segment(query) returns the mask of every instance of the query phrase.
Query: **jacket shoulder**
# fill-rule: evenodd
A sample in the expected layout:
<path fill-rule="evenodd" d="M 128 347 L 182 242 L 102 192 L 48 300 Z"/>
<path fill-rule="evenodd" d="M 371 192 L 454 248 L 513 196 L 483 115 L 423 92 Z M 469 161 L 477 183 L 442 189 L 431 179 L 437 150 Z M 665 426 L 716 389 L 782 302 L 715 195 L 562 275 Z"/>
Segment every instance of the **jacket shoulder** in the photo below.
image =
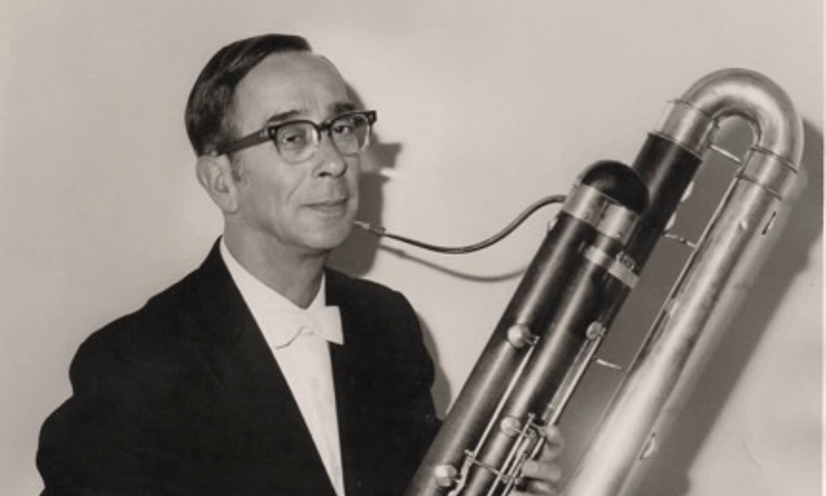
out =
<path fill-rule="evenodd" d="M 89 335 L 84 344 L 92 344 L 102 341 L 113 341 L 140 337 L 132 334 L 139 332 L 145 335 L 160 333 L 178 328 L 177 324 L 186 319 L 186 315 L 197 306 L 197 291 L 192 281 L 194 273 L 190 273 L 186 277 L 152 296 L 138 309 L 115 319 Z"/>
<path fill-rule="evenodd" d="M 327 296 L 328 304 L 337 305 L 347 304 L 361 306 L 370 304 L 374 305 L 379 304 L 379 308 L 385 305 L 397 305 L 410 306 L 403 294 L 396 290 L 382 284 L 365 279 L 353 277 L 332 269 L 326 269 L 327 283 Z"/>

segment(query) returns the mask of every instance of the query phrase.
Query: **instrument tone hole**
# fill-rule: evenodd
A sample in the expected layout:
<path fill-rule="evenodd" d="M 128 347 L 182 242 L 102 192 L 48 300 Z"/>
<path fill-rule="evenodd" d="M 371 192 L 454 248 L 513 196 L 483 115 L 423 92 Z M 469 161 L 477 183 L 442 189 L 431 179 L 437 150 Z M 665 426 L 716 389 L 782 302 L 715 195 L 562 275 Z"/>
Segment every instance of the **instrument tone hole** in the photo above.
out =
<path fill-rule="evenodd" d="M 656 453 L 657 449 L 657 445 L 656 434 L 652 433 L 647 442 L 640 455 L 640 460 L 645 460 L 651 457 Z"/>
<path fill-rule="evenodd" d="M 764 228 L 762 232 L 762 235 L 766 235 L 773 227 L 775 223 L 777 215 L 777 211 L 771 213 L 771 215 Z"/>

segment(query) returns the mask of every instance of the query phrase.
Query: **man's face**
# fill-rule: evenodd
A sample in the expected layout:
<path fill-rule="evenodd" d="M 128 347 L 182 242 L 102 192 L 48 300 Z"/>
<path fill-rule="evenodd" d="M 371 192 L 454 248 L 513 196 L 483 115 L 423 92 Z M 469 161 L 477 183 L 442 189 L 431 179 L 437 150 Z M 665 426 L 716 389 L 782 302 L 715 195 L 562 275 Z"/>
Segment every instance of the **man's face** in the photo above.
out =
<path fill-rule="evenodd" d="M 358 179 L 360 163 L 357 156 L 341 156 L 325 133 L 315 155 L 301 163 L 286 163 L 271 141 L 236 152 L 235 159 L 239 166 L 237 227 L 244 243 L 255 243 L 259 248 L 275 254 L 283 250 L 295 254 L 321 255 L 344 242 L 349 235 L 358 205 Z M 234 121 L 240 137 L 255 132 L 269 123 L 278 123 L 296 119 L 306 119 L 318 123 L 354 108 L 343 80 L 336 70 L 327 60 L 312 53 L 291 52 L 270 55 L 245 76 L 237 87 L 234 96 Z"/>

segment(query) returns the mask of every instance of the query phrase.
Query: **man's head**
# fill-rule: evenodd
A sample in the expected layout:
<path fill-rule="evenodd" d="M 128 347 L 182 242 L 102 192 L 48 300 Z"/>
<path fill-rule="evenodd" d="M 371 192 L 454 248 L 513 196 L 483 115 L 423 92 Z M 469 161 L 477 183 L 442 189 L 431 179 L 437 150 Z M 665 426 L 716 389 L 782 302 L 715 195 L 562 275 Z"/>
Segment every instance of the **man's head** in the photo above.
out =
<path fill-rule="evenodd" d="M 358 204 L 359 152 L 368 139 L 373 115 L 357 112 L 344 80 L 328 60 L 311 52 L 306 41 L 300 38 L 280 35 L 268 35 L 237 42 L 219 51 L 207 65 L 194 87 L 187 108 L 187 129 L 198 158 L 198 178 L 215 203 L 223 210 L 225 221 L 225 238 L 230 248 L 258 258 L 323 255 L 343 242 L 349 234 Z"/>
<path fill-rule="evenodd" d="M 226 46 L 217 52 L 206 65 L 191 90 L 185 112 L 186 129 L 193 149 L 198 156 L 205 155 L 213 152 L 220 146 L 230 141 L 235 135 L 231 119 L 233 111 L 232 104 L 233 95 L 238 84 L 247 74 L 254 67 L 270 54 L 299 51 L 304 52 L 312 52 L 309 43 L 303 38 L 291 35 L 268 34 L 241 40 Z"/>

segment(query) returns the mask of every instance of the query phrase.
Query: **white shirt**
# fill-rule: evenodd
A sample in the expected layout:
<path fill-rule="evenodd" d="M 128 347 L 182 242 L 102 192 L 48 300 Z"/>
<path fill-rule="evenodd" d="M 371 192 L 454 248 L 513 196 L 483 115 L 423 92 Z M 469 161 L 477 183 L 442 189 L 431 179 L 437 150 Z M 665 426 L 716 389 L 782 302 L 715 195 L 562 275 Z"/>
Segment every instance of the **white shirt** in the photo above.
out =
<path fill-rule="evenodd" d="M 266 339 L 298 405 L 338 496 L 345 496 L 333 377 L 328 341 L 319 335 L 329 335 L 329 339 L 338 344 L 344 344 L 338 308 L 326 306 L 324 278 L 315 298 L 306 310 L 301 308 L 257 279 L 239 264 L 229 251 L 222 238 L 220 246 L 221 254 L 232 278 Z"/>

